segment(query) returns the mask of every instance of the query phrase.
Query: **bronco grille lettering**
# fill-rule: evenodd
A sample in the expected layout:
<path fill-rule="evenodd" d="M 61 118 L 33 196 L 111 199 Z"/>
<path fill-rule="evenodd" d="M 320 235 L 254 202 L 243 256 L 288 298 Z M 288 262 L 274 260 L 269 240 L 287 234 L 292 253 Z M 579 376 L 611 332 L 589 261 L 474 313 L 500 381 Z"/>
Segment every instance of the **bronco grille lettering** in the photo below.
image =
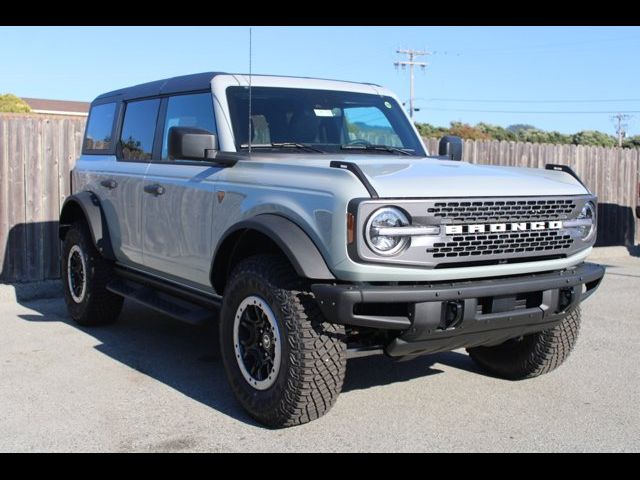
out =
<path fill-rule="evenodd" d="M 543 230 L 555 230 L 562 229 L 563 225 L 562 221 L 540 221 L 536 222 L 497 223 L 487 224 L 453 225 L 445 225 L 445 231 L 446 235 L 454 235 L 468 233 L 496 233 L 512 231 Z"/>

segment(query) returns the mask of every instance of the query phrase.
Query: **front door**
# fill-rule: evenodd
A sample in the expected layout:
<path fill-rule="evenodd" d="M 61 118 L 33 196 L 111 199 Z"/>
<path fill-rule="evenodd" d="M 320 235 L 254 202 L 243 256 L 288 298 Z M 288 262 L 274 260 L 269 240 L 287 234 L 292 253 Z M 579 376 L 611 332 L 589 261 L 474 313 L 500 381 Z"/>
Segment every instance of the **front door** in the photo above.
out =
<path fill-rule="evenodd" d="M 150 164 L 144 181 L 142 230 L 143 234 L 143 259 L 145 268 L 163 276 L 209 290 L 211 285 L 209 277 L 213 253 L 212 230 L 215 212 L 215 179 L 221 168 L 205 162 L 201 163 L 170 157 L 167 145 L 168 130 L 173 126 L 186 126 L 199 128 L 216 133 L 211 92 L 202 93 L 171 96 L 163 100 L 165 104 L 161 110 L 165 112 L 159 161 Z"/>

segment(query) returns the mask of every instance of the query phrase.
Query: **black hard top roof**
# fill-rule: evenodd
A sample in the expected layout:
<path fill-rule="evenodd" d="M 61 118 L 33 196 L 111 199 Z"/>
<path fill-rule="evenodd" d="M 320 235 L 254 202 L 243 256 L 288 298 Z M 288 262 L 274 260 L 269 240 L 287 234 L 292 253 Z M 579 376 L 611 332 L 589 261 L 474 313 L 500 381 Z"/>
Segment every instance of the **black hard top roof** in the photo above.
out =
<path fill-rule="evenodd" d="M 115 97 L 120 97 L 117 99 L 127 100 L 133 98 L 141 98 L 167 94 L 208 89 L 211 81 L 216 75 L 222 74 L 222 72 L 205 72 L 194 74 L 174 77 L 137 85 L 116 90 L 99 95 L 94 101 L 94 103 L 103 100 Z"/>
<path fill-rule="evenodd" d="M 92 103 L 104 103 L 107 101 L 136 99 L 161 95 L 209 89 L 211 80 L 217 75 L 223 75 L 228 73 L 222 72 L 204 72 L 200 73 L 180 76 L 155 81 L 137 85 L 116 90 L 99 95 Z M 291 78 L 312 78 L 310 77 L 288 77 Z M 364 82 L 347 82 L 348 83 L 366 83 Z M 253 76 L 266 76 L 262 75 L 253 74 Z M 368 83 L 366 84 L 379 86 L 376 84 Z"/>

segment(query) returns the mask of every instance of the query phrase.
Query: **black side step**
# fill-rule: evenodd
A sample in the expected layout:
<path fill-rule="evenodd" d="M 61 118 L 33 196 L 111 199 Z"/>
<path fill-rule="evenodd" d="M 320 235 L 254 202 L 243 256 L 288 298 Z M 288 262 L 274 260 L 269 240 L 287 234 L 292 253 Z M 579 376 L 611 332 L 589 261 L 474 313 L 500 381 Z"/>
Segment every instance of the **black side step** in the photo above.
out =
<path fill-rule="evenodd" d="M 111 292 L 134 301 L 179 320 L 195 325 L 201 325 L 216 320 L 220 305 L 216 299 L 185 290 L 158 280 L 130 271 L 117 268 L 118 276 L 108 283 L 107 288 Z"/>

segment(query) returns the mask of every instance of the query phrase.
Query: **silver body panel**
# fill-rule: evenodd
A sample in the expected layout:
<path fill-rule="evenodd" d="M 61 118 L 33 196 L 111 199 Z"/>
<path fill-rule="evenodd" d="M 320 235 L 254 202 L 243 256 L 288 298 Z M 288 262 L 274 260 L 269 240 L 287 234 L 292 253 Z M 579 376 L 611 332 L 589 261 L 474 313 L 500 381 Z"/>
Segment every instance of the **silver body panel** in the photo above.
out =
<path fill-rule="evenodd" d="M 149 163 L 125 162 L 117 162 L 114 156 L 100 155 L 83 155 L 76 164 L 73 181 L 74 191 L 88 190 L 95 193 L 98 197 L 108 225 L 111 241 L 117 260 L 124 264 L 142 264 L 142 205 L 144 177 L 149 166 Z M 118 186 L 112 189 L 102 186 L 101 181 L 114 180 Z"/>
<path fill-rule="evenodd" d="M 152 162 L 145 178 L 145 185 L 160 184 L 165 188 L 165 193 L 157 196 L 148 193 L 143 196 L 142 208 L 144 213 L 142 221 L 143 243 L 143 263 L 146 268 L 159 272 L 166 272 L 175 278 L 186 279 L 200 285 L 208 285 L 212 254 L 213 227 L 217 215 L 215 197 L 216 179 L 222 169 L 218 167 L 186 165 L 179 166 Z"/>
<path fill-rule="evenodd" d="M 381 154 L 320 155 L 295 153 L 265 154 L 257 153 L 230 168 L 169 163 L 122 162 L 111 156 L 82 155 L 74 171 L 74 191 L 89 190 L 97 194 L 104 208 L 117 259 L 122 264 L 206 291 L 211 291 L 210 270 L 216 246 L 226 231 L 238 222 L 263 213 L 276 214 L 287 218 L 302 228 L 316 245 L 332 273 L 340 280 L 358 282 L 434 281 L 491 277 L 561 269 L 581 263 L 591 249 L 588 245 L 570 251 L 566 258 L 499 265 L 489 265 L 459 268 L 433 269 L 431 264 L 407 264 L 354 261 L 347 252 L 347 212 L 352 199 L 369 199 L 368 191 L 357 178 L 349 171 L 328 167 L 332 160 L 351 161 L 359 165 L 381 198 L 378 202 L 387 205 L 395 205 L 401 202 L 452 197 L 504 197 L 583 196 L 589 193 L 579 182 L 566 173 L 539 169 L 482 166 L 430 158 L 415 158 Z M 235 150 L 225 90 L 230 85 L 248 85 L 247 76 L 218 75 L 211 81 L 220 149 L 227 151 Z M 395 97 L 390 91 L 373 85 L 309 79 L 270 77 L 253 77 L 253 85 L 348 90 Z M 162 184 L 166 189 L 164 195 L 156 196 L 144 193 L 143 187 L 155 183 Z M 119 184 L 111 191 L 99 185 L 106 178 L 114 178 Z M 362 231 L 357 231 L 358 243 L 362 240 Z"/>

